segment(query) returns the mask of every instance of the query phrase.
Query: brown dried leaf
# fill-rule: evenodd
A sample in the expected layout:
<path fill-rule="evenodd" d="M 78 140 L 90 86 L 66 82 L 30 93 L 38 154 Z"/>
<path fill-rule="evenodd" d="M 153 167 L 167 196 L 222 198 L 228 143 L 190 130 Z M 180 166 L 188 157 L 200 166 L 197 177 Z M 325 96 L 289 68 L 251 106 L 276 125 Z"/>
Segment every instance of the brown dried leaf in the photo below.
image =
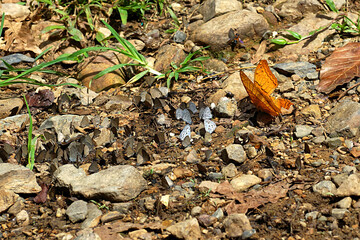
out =
<path fill-rule="evenodd" d="M 241 204 L 236 204 L 234 200 L 224 208 L 229 215 L 233 213 L 246 213 L 248 209 L 257 208 L 257 207 L 269 202 L 273 203 L 278 201 L 280 198 L 285 197 L 289 189 L 290 184 L 284 181 L 281 181 L 276 183 L 268 185 L 260 190 L 252 190 L 248 192 L 242 193 L 234 193 L 231 191 L 224 195 L 228 198 L 237 200 Z M 225 193 L 227 191 L 221 191 Z"/>
<path fill-rule="evenodd" d="M 352 43 L 349 43 L 333 52 L 330 57 L 327 58 L 321 69 L 320 74 L 320 82 L 318 86 L 317 85 L 317 90 L 321 92 L 328 93 L 335 89 L 338 86 L 348 82 L 352 80 L 356 76 L 360 77 L 360 43 L 356 42 Z"/>
<path fill-rule="evenodd" d="M 47 184 L 43 183 L 41 185 L 42 190 L 37 194 L 38 195 L 34 198 L 34 202 L 37 203 L 45 203 L 47 199 L 47 193 L 49 188 Z"/>

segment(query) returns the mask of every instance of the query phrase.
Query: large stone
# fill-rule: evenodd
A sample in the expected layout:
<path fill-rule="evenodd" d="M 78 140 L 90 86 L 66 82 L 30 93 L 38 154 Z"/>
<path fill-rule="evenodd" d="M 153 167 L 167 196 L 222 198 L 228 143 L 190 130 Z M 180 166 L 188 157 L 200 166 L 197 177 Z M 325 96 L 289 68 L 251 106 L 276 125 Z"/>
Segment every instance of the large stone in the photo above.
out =
<path fill-rule="evenodd" d="M 200 10 L 200 13 L 204 16 L 204 20 L 205 22 L 213 18 L 231 11 L 241 10 L 242 8 L 242 3 L 236 0 L 208 0 L 206 1 L 205 1 Z"/>
<path fill-rule="evenodd" d="M 35 174 L 27 168 L 23 166 L 7 163 L 0 163 L 0 189 L 8 190 L 17 193 L 26 193 L 28 194 L 33 193 L 37 193 L 41 191 L 41 187 L 37 183 Z"/>
<path fill-rule="evenodd" d="M 117 202 L 120 201 L 126 201 L 134 198 L 147 187 L 147 181 L 142 177 L 141 173 L 131 166 L 125 165 L 118 165 L 88 176 L 84 176 L 85 174 L 83 170 L 77 169 L 71 164 L 66 165 L 62 166 L 54 173 L 54 175 L 56 182 L 56 186 L 61 187 L 67 187 L 74 194 L 81 195 L 86 198 L 93 199 L 104 199 Z"/>
<path fill-rule="evenodd" d="M 191 240 L 201 239 L 201 234 L 199 224 L 196 218 L 191 218 L 193 219 L 186 220 L 175 224 L 171 226 L 166 229 L 168 231 L 173 235 L 180 239 Z"/>
<path fill-rule="evenodd" d="M 267 22 L 264 17 L 256 13 L 254 13 L 248 10 L 238 10 L 240 11 L 235 11 L 216 17 L 205 23 L 195 28 L 190 37 L 192 41 L 201 45 L 210 45 L 212 49 L 217 50 L 222 49 L 228 45 L 229 38 L 228 33 L 231 28 L 235 29 L 239 35 L 241 39 L 252 39 L 255 35 L 260 37 L 268 30 L 269 26 Z"/>
<path fill-rule="evenodd" d="M 328 132 L 333 133 L 338 133 L 342 137 L 353 137 L 353 129 L 358 129 L 360 126 L 360 103 L 355 102 L 351 101 L 344 101 L 337 104 L 330 112 L 331 116 L 328 119 L 325 124 L 325 128 Z"/>

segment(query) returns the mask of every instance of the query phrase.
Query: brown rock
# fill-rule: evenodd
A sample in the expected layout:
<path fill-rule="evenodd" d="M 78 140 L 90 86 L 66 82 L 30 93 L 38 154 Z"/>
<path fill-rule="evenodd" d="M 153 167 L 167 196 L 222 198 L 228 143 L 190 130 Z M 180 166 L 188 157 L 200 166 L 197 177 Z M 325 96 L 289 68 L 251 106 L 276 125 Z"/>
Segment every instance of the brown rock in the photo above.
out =
<path fill-rule="evenodd" d="M 157 71 L 161 72 L 165 72 L 166 70 L 170 68 L 171 61 L 172 62 L 173 62 L 178 66 L 185 58 L 185 52 L 177 45 L 165 45 L 160 48 L 158 53 L 156 57 L 155 67 L 154 67 Z"/>

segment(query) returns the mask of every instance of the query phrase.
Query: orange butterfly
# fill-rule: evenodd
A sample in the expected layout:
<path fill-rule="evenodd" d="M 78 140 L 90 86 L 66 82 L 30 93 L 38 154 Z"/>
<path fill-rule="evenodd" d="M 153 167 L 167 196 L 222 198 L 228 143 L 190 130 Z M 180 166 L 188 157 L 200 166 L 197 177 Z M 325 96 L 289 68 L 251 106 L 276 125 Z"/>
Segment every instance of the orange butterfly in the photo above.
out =
<path fill-rule="evenodd" d="M 280 98 L 276 99 L 270 95 L 278 85 L 278 81 L 271 71 L 266 60 L 261 60 L 257 66 L 255 72 L 254 83 L 240 70 L 240 75 L 244 86 L 250 98 L 253 103 L 259 110 L 267 113 L 274 117 L 278 116 L 281 112 L 281 108 L 289 109 L 292 104 L 289 100 Z"/>

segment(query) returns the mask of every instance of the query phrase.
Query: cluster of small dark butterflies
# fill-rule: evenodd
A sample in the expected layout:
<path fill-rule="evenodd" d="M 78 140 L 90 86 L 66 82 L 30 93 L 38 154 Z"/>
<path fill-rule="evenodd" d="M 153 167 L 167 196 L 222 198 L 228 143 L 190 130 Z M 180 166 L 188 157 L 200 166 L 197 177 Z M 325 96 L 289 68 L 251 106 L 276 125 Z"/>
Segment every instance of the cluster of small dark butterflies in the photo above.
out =
<path fill-rule="evenodd" d="M 183 141 L 188 137 L 189 141 L 191 138 L 191 127 L 192 121 L 191 116 L 196 113 L 199 112 L 199 118 L 203 120 L 204 121 L 204 125 L 205 131 L 211 134 L 215 131 L 216 127 L 216 124 L 211 120 L 210 120 L 213 116 L 210 108 L 206 106 L 202 107 L 201 107 L 199 111 L 198 110 L 196 106 L 193 102 L 189 102 L 187 108 L 184 108 L 184 106 L 180 106 L 176 111 L 176 117 L 179 121 L 181 119 L 187 123 L 181 132 L 179 136 L 179 140 Z"/>

